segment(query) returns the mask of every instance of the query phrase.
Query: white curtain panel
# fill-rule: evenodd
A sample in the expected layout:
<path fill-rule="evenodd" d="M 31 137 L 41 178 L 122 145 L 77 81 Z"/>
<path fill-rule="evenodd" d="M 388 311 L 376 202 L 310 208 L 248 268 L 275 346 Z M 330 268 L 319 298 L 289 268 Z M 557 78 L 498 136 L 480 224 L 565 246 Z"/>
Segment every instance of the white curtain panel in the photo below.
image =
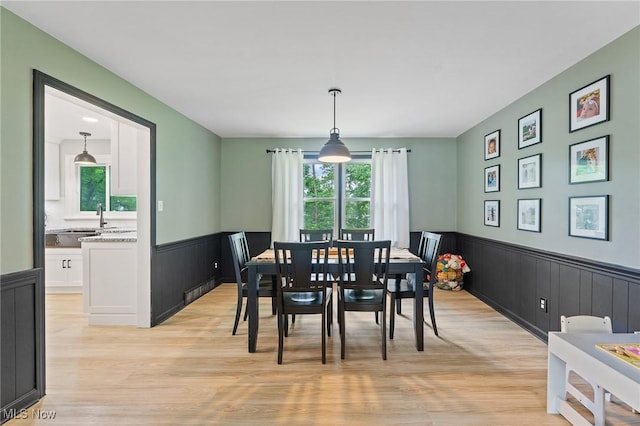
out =
<path fill-rule="evenodd" d="M 405 147 L 400 149 L 388 149 L 372 151 L 372 166 L 371 170 L 372 176 L 371 201 L 372 207 L 372 223 L 377 240 L 391 240 L 392 246 L 399 248 L 408 248 L 410 240 L 409 221 L 408 173 L 407 168 L 407 151 Z"/>
<path fill-rule="evenodd" d="M 301 149 L 296 150 L 290 149 L 276 149 L 272 156 L 272 215 L 271 248 L 274 241 L 299 241 L 299 229 L 303 227 L 303 154 Z"/>

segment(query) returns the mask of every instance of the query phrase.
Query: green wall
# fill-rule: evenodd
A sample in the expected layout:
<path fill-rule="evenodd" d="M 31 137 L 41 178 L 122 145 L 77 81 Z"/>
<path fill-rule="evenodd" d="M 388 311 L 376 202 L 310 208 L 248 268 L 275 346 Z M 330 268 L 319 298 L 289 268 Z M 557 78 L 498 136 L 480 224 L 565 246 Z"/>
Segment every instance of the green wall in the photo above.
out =
<path fill-rule="evenodd" d="M 260 231 L 265 232 L 271 230 L 271 154 L 266 153 L 266 148 L 300 148 L 311 151 L 318 151 L 328 139 L 328 134 L 326 138 L 294 138 L 264 139 L 222 138 L 222 197 L 221 228 L 226 231 Z M 408 155 L 410 209 L 410 230 L 415 231 L 427 229 L 437 231 L 454 231 L 456 226 L 456 164 L 455 160 L 456 146 L 454 139 L 438 138 L 349 138 L 344 136 L 340 137 L 352 151 L 363 150 L 369 151 L 373 148 L 394 148 L 405 147 L 412 150 Z"/>
<path fill-rule="evenodd" d="M 36 69 L 155 123 L 157 127 L 157 198 L 164 201 L 164 211 L 157 214 L 156 240 L 158 244 L 214 233 L 220 231 L 220 169 L 220 138 L 104 68 L 98 65 L 5 9 L 0 7 L 0 92 L 1 98 L 0 111 L 0 274 L 33 268 L 32 241 L 33 194 L 32 188 L 32 71 Z"/>
<path fill-rule="evenodd" d="M 640 267 L 640 118 L 640 26 L 621 37 L 469 130 L 457 138 L 458 197 L 457 228 L 459 232 L 574 256 L 636 268 Z M 593 240 L 568 236 L 568 196 L 610 195 L 610 241 Z M 568 180 L 569 145 L 599 137 L 610 134 L 610 181 L 569 185 Z M 610 121 L 569 133 L 569 93 L 610 74 Z M 518 198 L 542 198 L 542 233 L 535 233 L 516 230 L 516 207 Z M 542 152 L 542 188 L 517 190 L 517 159 Z M 521 149 L 517 148 L 517 119 L 542 107 L 542 143 Z M 501 222 L 499 228 L 483 226 L 483 201 L 487 199 L 499 199 L 501 203 Z M 484 135 L 501 128 L 501 156 L 496 159 L 483 161 Z M 483 183 L 484 167 L 501 164 L 501 190 L 497 193 L 484 193 Z"/>

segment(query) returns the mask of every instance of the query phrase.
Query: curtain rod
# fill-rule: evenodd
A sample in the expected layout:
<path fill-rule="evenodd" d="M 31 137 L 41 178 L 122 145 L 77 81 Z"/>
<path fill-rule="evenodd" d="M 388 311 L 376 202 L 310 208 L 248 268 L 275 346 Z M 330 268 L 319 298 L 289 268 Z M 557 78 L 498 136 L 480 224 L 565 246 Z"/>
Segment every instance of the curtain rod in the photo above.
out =
<path fill-rule="evenodd" d="M 368 154 L 372 152 L 370 151 L 350 151 L 351 153 L 358 154 Z M 310 154 L 319 154 L 319 151 L 310 151 L 302 150 L 303 153 Z M 274 153 L 277 151 L 274 149 L 266 149 L 266 153 Z M 392 152 L 400 152 L 400 149 L 392 149 Z M 406 152 L 411 152 L 411 149 L 407 149 Z"/>

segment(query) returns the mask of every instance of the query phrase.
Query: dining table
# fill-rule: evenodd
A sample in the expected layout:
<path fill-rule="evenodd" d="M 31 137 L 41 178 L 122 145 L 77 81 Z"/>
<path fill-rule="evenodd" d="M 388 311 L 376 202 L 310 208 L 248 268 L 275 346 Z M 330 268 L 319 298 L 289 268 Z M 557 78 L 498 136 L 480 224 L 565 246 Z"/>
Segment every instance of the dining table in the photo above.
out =
<path fill-rule="evenodd" d="M 268 249 L 247 261 L 248 273 L 247 279 L 248 291 L 247 305 L 248 323 L 248 350 L 251 354 L 256 352 L 257 346 L 259 322 L 258 284 L 260 275 L 272 275 L 276 274 L 275 254 L 273 249 Z M 424 262 L 420 257 L 403 248 L 391 248 L 388 272 L 390 278 L 402 274 L 415 274 L 416 283 L 421 283 L 424 279 Z M 417 284 L 415 293 L 413 323 L 416 349 L 420 352 L 424 350 L 423 300 L 423 286 Z M 328 272 L 336 276 L 340 273 L 336 251 L 330 251 L 328 257 Z"/>

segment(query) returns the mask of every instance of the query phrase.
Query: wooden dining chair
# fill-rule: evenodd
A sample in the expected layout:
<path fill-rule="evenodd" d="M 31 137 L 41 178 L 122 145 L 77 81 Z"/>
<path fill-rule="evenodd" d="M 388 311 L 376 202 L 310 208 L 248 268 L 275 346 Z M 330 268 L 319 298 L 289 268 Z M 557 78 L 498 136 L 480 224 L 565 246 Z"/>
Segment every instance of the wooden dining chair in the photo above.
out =
<path fill-rule="evenodd" d="M 387 356 L 386 335 L 386 294 L 391 241 L 387 240 L 381 241 L 360 241 L 340 240 L 335 242 L 338 252 L 339 294 L 338 301 L 338 320 L 340 329 L 341 345 L 341 359 L 345 359 L 346 335 L 346 312 L 353 311 L 381 313 L 382 322 L 380 326 L 382 359 L 386 360 Z"/>
<path fill-rule="evenodd" d="M 363 241 L 371 241 L 375 240 L 375 229 L 346 229 L 342 228 L 340 234 L 340 240 Z"/>
<path fill-rule="evenodd" d="M 331 244 L 333 240 L 333 229 L 300 229 L 300 242 L 327 241 Z"/>
<path fill-rule="evenodd" d="M 322 364 L 326 363 L 326 336 L 331 334 L 331 322 L 327 319 L 332 317 L 331 302 L 333 292 L 332 287 L 332 281 L 327 282 L 325 278 L 331 275 L 327 273 L 327 263 L 329 244 L 327 240 L 319 242 L 274 242 L 274 248 L 278 287 L 277 292 L 278 326 L 278 364 L 282 364 L 284 340 L 288 327 L 288 315 L 321 314 L 322 354 Z"/>
<path fill-rule="evenodd" d="M 434 307 L 433 303 L 434 295 L 434 288 L 437 280 L 436 273 L 436 267 L 442 236 L 439 234 L 422 231 L 417 254 L 424 262 L 424 276 L 425 282 L 418 285 L 423 285 L 423 297 L 428 299 L 428 304 L 432 326 L 436 336 L 438 336 Z M 393 339 L 394 335 L 395 321 L 395 314 L 401 315 L 401 303 L 402 299 L 411 299 L 415 298 L 415 274 L 407 274 L 406 278 L 397 277 L 389 282 L 387 293 L 390 297 L 390 305 L 389 338 Z"/>
<path fill-rule="evenodd" d="M 240 232 L 229 235 L 229 240 L 233 262 L 237 286 L 237 303 L 236 312 L 232 335 L 236 335 L 244 299 L 248 297 L 247 275 L 247 267 L 246 263 L 251 259 L 247 239 L 244 232 Z M 274 275 L 268 275 L 259 277 L 258 288 L 258 297 L 267 297 L 271 298 L 272 304 L 272 314 L 276 315 L 276 281 Z M 246 321 L 247 317 L 246 306 L 245 311 L 244 320 Z"/>

